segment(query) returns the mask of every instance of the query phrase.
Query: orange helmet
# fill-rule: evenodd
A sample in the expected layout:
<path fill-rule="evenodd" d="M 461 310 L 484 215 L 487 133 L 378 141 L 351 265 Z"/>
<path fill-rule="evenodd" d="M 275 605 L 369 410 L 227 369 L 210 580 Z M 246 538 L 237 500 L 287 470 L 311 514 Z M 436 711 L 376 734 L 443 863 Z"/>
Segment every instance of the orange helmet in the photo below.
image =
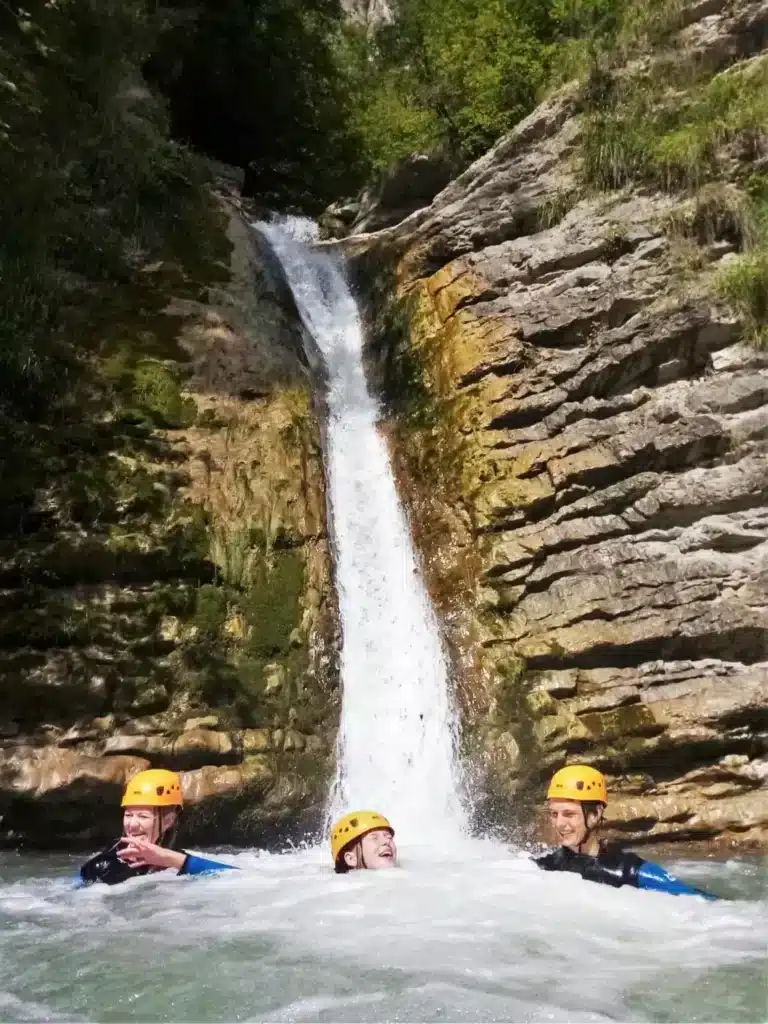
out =
<path fill-rule="evenodd" d="M 357 811 L 351 812 L 340 819 L 333 825 L 331 832 L 331 847 L 332 857 L 335 863 L 340 854 L 347 845 L 356 840 L 361 838 L 369 832 L 379 829 L 387 829 L 394 837 L 394 830 L 389 822 L 383 815 L 373 811 Z"/>
<path fill-rule="evenodd" d="M 547 793 L 547 799 L 563 799 L 584 802 L 596 801 L 607 804 L 608 800 L 607 788 L 604 776 L 598 770 L 586 765 L 571 765 L 558 770 L 551 779 Z"/>
<path fill-rule="evenodd" d="M 162 769 L 150 769 L 138 773 L 127 783 L 122 800 L 122 807 L 142 806 L 155 807 L 183 807 L 180 776 L 174 772 Z"/>

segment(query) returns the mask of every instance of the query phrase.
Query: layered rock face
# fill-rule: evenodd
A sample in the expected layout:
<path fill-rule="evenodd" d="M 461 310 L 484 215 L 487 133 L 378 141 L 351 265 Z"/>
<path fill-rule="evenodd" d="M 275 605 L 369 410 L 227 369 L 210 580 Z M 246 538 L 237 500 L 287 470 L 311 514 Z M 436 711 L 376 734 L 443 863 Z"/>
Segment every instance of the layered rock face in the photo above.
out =
<path fill-rule="evenodd" d="M 449 183 L 453 175 L 451 162 L 442 155 L 414 154 L 396 162 L 364 187 L 355 199 L 342 200 L 330 205 L 319 219 L 320 231 L 327 237 L 340 238 L 350 235 L 372 232 L 396 224 L 412 213 L 424 207 Z"/>
<path fill-rule="evenodd" d="M 300 831 L 315 820 L 323 801 L 335 726 L 337 622 L 327 535 L 319 428 L 310 399 L 310 381 L 293 311 L 283 306 L 249 229 L 230 205 L 225 216 L 230 255 L 214 282 L 192 287 L 160 265 L 146 268 L 147 292 L 133 298 L 132 319 L 121 321 L 119 307 L 108 310 L 113 331 L 152 352 L 169 334 L 176 358 L 138 361 L 141 401 L 161 404 L 168 428 L 130 418 L 94 423 L 89 438 L 61 437 L 61 462 L 45 468 L 16 535 L 5 533 L 0 554 L 2 673 L 0 684 L 0 836 L 4 842 L 43 845 L 102 840 L 119 828 L 119 796 L 126 779 L 140 769 L 153 766 L 182 770 L 189 840 L 265 841 L 277 833 Z M 184 391 L 174 394 L 168 373 L 185 365 Z"/>
<path fill-rule="evenodd" d="M 564 762 L 587 761 L 608 772 L 614 797 L 609 810 L 616 829 L 638 842 L 716 837 L 743 843 L 768 841 L 768 351 L 743 344 L 739 320 L 713 297 L 713 276 L 735 256 L 733 232 L 722 222 L 694 241 L 674 226 L 695 218 L 706 198 L 628 188 L 620 193 L 589 194 L 579 180 L 580 99 L 572 89 L 542 106 L 423 210 L 389 231 L 346 241 L 369 299 L 372 334 L 370 361 L 389 406 L 392 444 L 434 597 L 444 616 L 464 709 L 468 761 L 475 766 L 489 815 L 522 815 L 528 798 L 541 799 L 543 777 Z M 766 34 L 766 3 L 700 4 L 677 44 L 720 67 L 751 56 Z"/>

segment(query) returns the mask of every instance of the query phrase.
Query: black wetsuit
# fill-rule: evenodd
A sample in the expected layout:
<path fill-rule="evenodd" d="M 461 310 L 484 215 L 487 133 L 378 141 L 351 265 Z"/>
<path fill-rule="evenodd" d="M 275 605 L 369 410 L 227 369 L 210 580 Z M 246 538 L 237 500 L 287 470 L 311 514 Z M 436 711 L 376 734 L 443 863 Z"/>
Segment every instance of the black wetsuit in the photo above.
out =
<path fill-rule="evenodd" d="M 134 866 L 118 858 L 118 849 L 121 844 L 119 840 L 89 859 L 80 869 L 80 877 L 83 883 L 88 884 L 99 882 L 109 885 L 119 884 L 131 878 L 149 874 L 159 869 L 148 865 L 142 866 Z"/>
<path fill-rule="evenodd" d="M 534 858 L 539 867 L 547 871 L 567 871 L 579 874 L 587 880 L 618 887 L 625 885 L 639 887 L 638 871 L 645 861 L 630 851 L 625 851 L 617 846 L 601 846 L 599 854 L 595 857 L 582 853 L 578 853 L 567 847 L 562 846 L 549 853 Z"/>
<path fill-rule="evenodd" d="M 562 846 L 549 853 L 533 858 L 539 867 L 547 871 L 565 871 L 577 873 L 586 880 L 617 887 L 627 885 L 638 888 L 664 892 L 677 895 L 698 895 L 710 899 L 717 898 L 710 894 L 690 886 L 671 875 L 661 866 L 647 861 L 630 851 L 626 851 L 615 845 L 601 844 L 599 853 L 595 856 L 576 852 L 567 847 Z"/>

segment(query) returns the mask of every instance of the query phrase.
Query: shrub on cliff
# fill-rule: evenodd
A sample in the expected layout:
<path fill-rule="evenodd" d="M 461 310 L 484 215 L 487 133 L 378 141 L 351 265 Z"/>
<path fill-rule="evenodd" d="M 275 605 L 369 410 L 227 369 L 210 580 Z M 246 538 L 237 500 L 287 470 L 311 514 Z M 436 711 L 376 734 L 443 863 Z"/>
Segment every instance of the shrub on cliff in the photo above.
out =
<path fill-rule="evenodd" d="M 49 0 L 23 5 L 4 3 L 0 13 L 0 202 L 0 417 L 48 417 L 56 406 L 55 396 L 66 392 L 79 359 L 64 341 L 77 341 L 68 325 L 68 313 L 97 287 L 127 281 L 139 265 L 166 252 L 176 236 L 183 236 L 185 247 L 199 247 L 202 236 L 198 226 L 203 203 L 199 165 L 168 136 L 162 110 L 143 83 L 138 70 L 151 45 L 150 19 L 141 0 Z"/>
<path fill-rule="evenodd" d="M 344 52 L 353 93 L 352 116 L 371 164 L 381 167 L 415 150 L 441 147 L 464 160 L 478 155 L 531 109 L 547 73 L 551 23 L 548 0 L 473 0 L 402 0 L 395 23 L 381 27 L 373 38 L 350 30 Z"/>

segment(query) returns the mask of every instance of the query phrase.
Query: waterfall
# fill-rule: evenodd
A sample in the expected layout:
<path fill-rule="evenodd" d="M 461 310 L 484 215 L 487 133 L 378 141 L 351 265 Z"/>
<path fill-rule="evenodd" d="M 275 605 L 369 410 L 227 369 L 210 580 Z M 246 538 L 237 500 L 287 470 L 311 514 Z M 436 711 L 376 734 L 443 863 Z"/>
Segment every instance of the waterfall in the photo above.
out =
<path fill-rule="evenodd" d="M 448 667 L 436 620 L 413 548 L 406 517 L 398 497 L 385 441 L 377 428 L 378 408 L 368 389 L 362 360 L 363 334 L 358 308 L 337 255 L 312 246 L 311 222 L 290 217 L 282 222 L 257 224 L 281 264 L 305 328 L 324 357 L 328 376 L 326 463 L 343 638 L 341 657 L 342 702 L 335 777 L 330 796 L 330 817 L 361 808 L 375 809 L 390 817 L 400 837 L 413 842 L 461 831 L 463 821 L 456 756 L 457 722 L 450 691 Z"/>

